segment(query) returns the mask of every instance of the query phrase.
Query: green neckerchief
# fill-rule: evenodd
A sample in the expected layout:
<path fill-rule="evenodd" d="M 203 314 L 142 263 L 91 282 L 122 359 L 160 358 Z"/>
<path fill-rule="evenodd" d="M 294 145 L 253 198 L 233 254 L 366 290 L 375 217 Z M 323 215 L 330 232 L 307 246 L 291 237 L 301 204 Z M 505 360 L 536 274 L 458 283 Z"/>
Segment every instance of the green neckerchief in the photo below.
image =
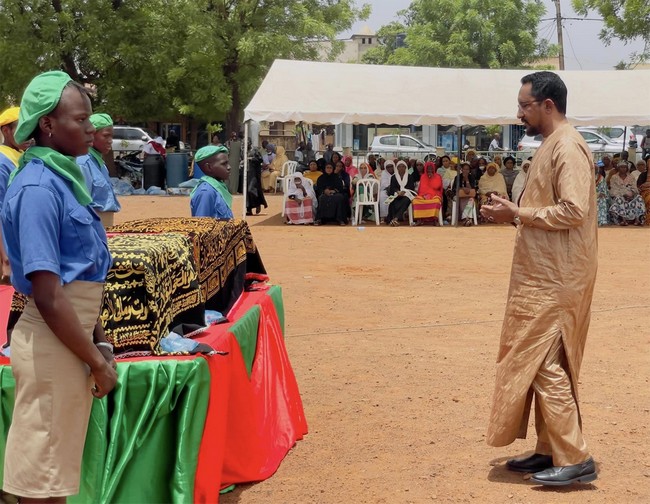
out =
<path fill-rule="evenodd" d="M 220 194 L 225 201 L 229 208 L 232 208 L 232 196 L 226 186 L 225 183 L 207 175 L 200 178 L 200 181 L 208 183 L 211 186 Z M 200 183 L 191 191 L 191 197 L 200 185 Z"/>
<path fill-rule="evenodd" d="M 87 188 L 85 179 L 80 167 L 76 163 L 74 158 L 62 154 L 48 147 L 33 146 L 28 149 L 20 159 L 18 168 L 12 171 L 9 180 L 10 185 L 17 174 L 33 159 L 41 159 L 47 167 L 62 177 L 71 182 L 74 195 L 78 202 L 84 206 L 88 205 L 93 201 Z"/>
<path fill-rule="evenodd" d="M 92 156 L 97 163 L 100 168 L 105 164 L 103 159 L 101 153 L 93 147 L 90 147 L 89 151 L 89 155 Z"/>

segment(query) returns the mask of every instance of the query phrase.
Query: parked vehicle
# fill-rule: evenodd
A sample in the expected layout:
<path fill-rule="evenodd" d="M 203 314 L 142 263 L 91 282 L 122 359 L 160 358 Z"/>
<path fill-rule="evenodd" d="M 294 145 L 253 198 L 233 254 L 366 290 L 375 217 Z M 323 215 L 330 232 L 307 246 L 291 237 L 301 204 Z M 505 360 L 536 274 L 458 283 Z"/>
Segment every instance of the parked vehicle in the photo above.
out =
<path fill-rule="evenodd" d="M 114 126 L 113 131 L 113 137 L 112 148 L 115 153 L 120 152 L 140 152 L 145 144 L 152 140 L 156 135 L 148 130 L 139 127 L 123 126 Z"/>
<path fill-rule="evenodd" d="M 379 155 L 391 154 L 396 156 L 413 154 L 422 157 L 427 155 L 436 153 L 436 148 L 432 146 L 425 144 L 411 136 L 405 135 L 383 135 L 375 137 L 369 150 L 373 154 L 381 154 Z"/>
<path fill-rule="evenodd" d="M 605 153 L 610 154 L 620 153 L 623 149 L 623 141 L 617 142 L 603 134 L 592 128 L 582 127 L 578 127 L 577 129 L 585 140 L 592 152 L 603 154 Z M 530 151 L 538 149 L 542 142 L 542 135 L 530 136 L 524 135 L 518 144 L 518 151 Z"/>

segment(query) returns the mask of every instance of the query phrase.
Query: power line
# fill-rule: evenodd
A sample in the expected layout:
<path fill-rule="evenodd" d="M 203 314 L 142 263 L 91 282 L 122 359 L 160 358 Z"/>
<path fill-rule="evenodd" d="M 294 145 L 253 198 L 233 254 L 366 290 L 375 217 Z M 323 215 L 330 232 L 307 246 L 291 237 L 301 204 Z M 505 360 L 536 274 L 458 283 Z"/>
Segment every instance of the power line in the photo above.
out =
<path fill-rule="evenodd" d="M 605 20 L 601 18 L 585 18 L 567 17 L 563 17 L 560 19 L 564 20 L 585 21 L 595 21 L 604 22 Z M 540 22 L 547 21 L 554 21 L 558 18 L 555 17 L 551 18 L 540 19 Z"/>
<path fill-rule="evenodd" d="M 569 43 L 571 49 L 574 57 L 580 68 L 582 70 L 583 68 L 579 60 L 578 59 L 574 49 L 570 35 L 568 29 L 565 28 L 567 27 L 564 27 Z"/>

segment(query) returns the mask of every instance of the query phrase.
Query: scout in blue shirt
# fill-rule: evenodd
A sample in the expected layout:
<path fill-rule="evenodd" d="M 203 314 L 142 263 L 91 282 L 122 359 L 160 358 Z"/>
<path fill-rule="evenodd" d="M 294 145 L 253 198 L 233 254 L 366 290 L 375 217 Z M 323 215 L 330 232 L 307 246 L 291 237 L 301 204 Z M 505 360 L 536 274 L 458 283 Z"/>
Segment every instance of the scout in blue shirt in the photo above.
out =
<path fill-rule="evenodd" d="M 199 184 L 192 190 L 190 202 L 192 217 L 210 217 L 218 219 L 233 219 L 232 206 L 232 197 L 225 183 L 229 176 L 230 170 L 228 154 L 228 150 L 224 145 L 217 146 L 209 145 L 198 150 L 195 155 L 195 160 L 204 174 L 201 178 Z"/>
<path fill-rule="evenodd" d="M 29 146 L 30 142 L 26 142 L 19 144 L 15 141 L 14 134 L 18 123 L 19 111 L 19 107 L 12 107 L 7 109 L 0 114 L 0 132 L 2 133 L 3 143 L 0 147 L 0 209 L 1 211 L 10 175 L 13 170 L 17 168 L 19 159 L 25 149 Z M 2 261 L 2 277 L 9 277 L 10 271 L 8 259 L 0 240 L 0 258 Z M 8 338 L 10 335 L 10 331 L 8 331 Z"/>
<path fill-rule="evenodd" d="M 91 207 L 96 211 L 105 227 L 113 226 L 114 213 L 121 211 L 121 207 L 114 193 L 108 170 L 102 158 L 102 154 L 108 154 L 112 151 L 113 129 L 113 120 L 108 114 L 96 113 L 89 118 L 96 130 L 93 141 L 93 145 L 89 150 L 89 154 L 77 158 L 77 163 L 81 168 L 86 180 L 87 186 L 92 198 Z"/>
<path fill-rule="evenodd" d="M 24 500 L 45 499 L 58 502 L 79 492 L 81 461 L 93 397 L 102 397 L 112 390 L 117 380 L 111 346 L 106 340 L 99 319 L 104 280 L 111 264 L 105 233 L 97 215 L 90 207 L 91 198 L 81 171 L 74 158 L 86 154 L 93 141 L 94 127 L 89 119 L 92 113 L 91 103 L 86 91 L 64 72 L 54 71 L 39 75 L 32 80 L 23 94 L 15 140 L 20 143 L 34 137 L 36 143 L 21 156 L 18 169 L 12 172 L 2 214 L 3 236 L 12 271 L 12 282 L 18 292 L 31 296 L 23 314 L 12 332 L 11 365 L 16 381 L 14 410 L 5 449 L 3 490 Z"/>

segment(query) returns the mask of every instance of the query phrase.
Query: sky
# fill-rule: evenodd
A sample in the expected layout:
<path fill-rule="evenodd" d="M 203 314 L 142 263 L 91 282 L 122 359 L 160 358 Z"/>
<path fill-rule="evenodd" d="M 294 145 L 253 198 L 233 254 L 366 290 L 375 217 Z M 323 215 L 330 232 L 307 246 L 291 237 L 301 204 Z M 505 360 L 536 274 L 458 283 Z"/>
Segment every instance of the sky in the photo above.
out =
<path fill-rule="evenodd" d="M 567 70 L 601 70 L 612 69 L 620 60 L 629 61 L 630 53 L 644 49 L 641 41 L 626 45 L 615 39 L 610 46 L 606 46 L 598 37 L 603 22 L 595 21 L 586 21 L 564 20 L 564 26 L 565 66 Z M 372 14 L 368 20 L 355 24 L 351 32 L 344 34 L 346 36 L 358 31 L 366 25 L 375 31 L 385 24 L 397 19 L 397 11 L 404 9 L 409 6 L 411 0 L 357 0 L 358 4 L 369 3 L 372 7 Z M 555 19 L 541 22 L 538 29 L 540 36 L 548 39 L 553 43 L 558 43 Z M 561 0 L 562 17 L 578 17 L 573 10 L 570 0 Z M 541 19 L 555 18 L 555 7 L 552 0 L 542 0 L 548 11 Z M 598 18 L 598 13 L 590 13 L 589 18 Z"/>

